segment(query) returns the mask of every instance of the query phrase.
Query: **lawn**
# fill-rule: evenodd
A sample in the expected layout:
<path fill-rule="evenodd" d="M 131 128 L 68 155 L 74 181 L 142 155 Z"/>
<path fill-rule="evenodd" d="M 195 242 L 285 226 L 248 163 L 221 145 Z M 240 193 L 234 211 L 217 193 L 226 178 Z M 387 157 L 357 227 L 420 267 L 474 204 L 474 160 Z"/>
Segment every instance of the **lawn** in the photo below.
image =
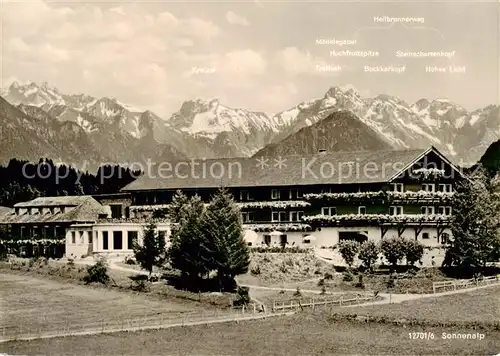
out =
<path fill-rule="evenodd" d="M 492 286 L 487 288 L 479 289 L 464 293 L 450 295 L 438 297 L 423 298 L 400 303 L 351 308 L 334 308 L 333 311 L 337 313 L 342 313 L 377 316 L 383 316 L 396 319 L 417 319 L 432 322 L 452 322 L 457 321 L 484 322 L 491 323 L 500 321 L 500 286 Z"/>
<path fill-rule="evenodd" d="M 490 355 L 497 354 L 500 347 L 500 331 L 479 331 L 485 334 L 484 340 L 456 340 L 442 339 L 442 333 L 476 333 L 476 330 L 459 328 L 406 328 L 402 326 L 344 321 L 340 322 L 330 321 L 326 315 L 314 315 L 303 313 L 292 316 L 238 323 L 217 324 L 206 326 L 197 326 L 131 333 L 122 333 L 40 340 L 10 342 L 0 345 L 0 351 L 12 354 L 33 355 L 38 354 L 77 355 L 301 355 L 459 355 Z M 434 333 L 434 340 L 411 340 L 408 333 L 422 331 Z"/>
<path fill-rule="evenodd" d="M 76 284 L 84 287 L 82 279 L 86 274 L 87 266 L 78 264 L 71 265 L 60 261 L 55 261 L 51 260 L 46 264 L 40 261 L 34 262 L 27 259 L 17 259 L 14 267 L 5 262 L 0 262 L 0 273 L 13 274 L 47 279 L 68 284 Z M 165 301 L 180 302 L 193 302 L 203 304 L 208 308 L 228 308 L 234 298 L 234 294 L 228 293 L 195 293 L 177 289 L 163 282 L 159 282 L 151 285 L 148 293 L 143 292 L 138 294 L 143 294 L 155 295 Z M 111 283 L 107 286 L 100 285 L 84 286 L 87 288 L 111 289 L 117 291 L 134 295 L 139 293 L 131 291 L 136 284 L 131 277 L 136 275 L 133 273 L 108 269 L 108 274 L 111 278 Z"/>
<path fill-rule="evenodd" d="M 200 312 L 206 307 L 202 304 L 181 299 L 167 300 L 156 295 L 135 293 L 127 293 L 100 288 L 94 288 L 59 282 L 47 279 L 37 278 L 25 275 L 12 275 L 0 273 L 0 303 L 2 311 L 0 321 L 0 329 L 22 328 L 26 330 L 30 329 L 34 332 L 39 329 L 59 329 L 64 325 L 82 325 L 91 324 L 105 320 L 117 320 L 142 318 L 147 315 L 162 314 L 167 318 L 175 319 L 196 311 Z"/>

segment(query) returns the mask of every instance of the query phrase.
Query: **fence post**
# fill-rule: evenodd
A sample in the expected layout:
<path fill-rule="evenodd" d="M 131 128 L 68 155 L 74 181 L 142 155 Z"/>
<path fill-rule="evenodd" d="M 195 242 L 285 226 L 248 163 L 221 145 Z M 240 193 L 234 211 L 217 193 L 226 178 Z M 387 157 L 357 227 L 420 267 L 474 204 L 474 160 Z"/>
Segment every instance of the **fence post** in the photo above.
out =
<path fill-rule="evenodd" d="M 436 287 L 434 282 L 433 284 L 433 294 L 437 293 L 436 292 Z"/>
<path fill-rule="evenodd" d="M 253 307 L 253 314 L 257 313 L 256 312 L 256 305 L 254 302 Z M 274 306 L 273 308 L 273 313 L 274 311 Z M 275 302 L 274 300 L 273 305 Z"/>
<path fill-rule="evenodd" d="M 339 306 L 342 307 L 343 295 L 340 296 Z"/>
<path fill-rule="evenodd" d="M 315 308 L 315 301 L 313 297 L 312 299 L 312 308 L 313 312 Z"/>

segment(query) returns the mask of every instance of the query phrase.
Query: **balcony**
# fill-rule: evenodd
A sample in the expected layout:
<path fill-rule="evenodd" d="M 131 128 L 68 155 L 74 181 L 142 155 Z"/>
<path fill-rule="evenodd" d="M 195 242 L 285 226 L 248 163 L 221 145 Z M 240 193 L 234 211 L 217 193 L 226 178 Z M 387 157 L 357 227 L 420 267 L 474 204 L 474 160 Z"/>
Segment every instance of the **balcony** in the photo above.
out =
<path fill-rule="evenodd" d="M 444 203 L 451 202 L 455 193 L 453 192 L 429 192 L 421 190 L 422 191 L 408 191 L 404 192 L 386 191 L 361 192 L 347 193 L 330 193 L 308 194 L 304 195 L 304 198 L 308 201 L 334 202 L 349 203 L 370 202 L 374 203 L 381 202 L 412 202 L 416 203 L 421 202 L 440 202 Z"/>
<path fill-rule="evenodd" d="M 336 226 L 350 224 L 382 225 L 413 224 L 431 223 L 436 224 L 442 223 L 447 224 L 452 216 L 437 214 L 430 215 L 422 214 L 403 214 L 399 215 L 379 214 L 355 214 L 333 215 L 330 216 L 318 214 L 320 215 L 306 216 L 302 219 L 304 223 L 309 223 L 316 226 Z"/>
<path fill-rule="evenodd" d="M 284 222 L 254 222 L 250 223 L 244 223 L 242 228 L 252 230 L 258 232 L 270 232 L 274 231 L 287 232 L 294 232 L 294 231 L 298 232 L 303 231 L 301 232 L 313 231 L 312 227 L 308 224 L 299 222 L 292 222 L 288 223 Z"/>

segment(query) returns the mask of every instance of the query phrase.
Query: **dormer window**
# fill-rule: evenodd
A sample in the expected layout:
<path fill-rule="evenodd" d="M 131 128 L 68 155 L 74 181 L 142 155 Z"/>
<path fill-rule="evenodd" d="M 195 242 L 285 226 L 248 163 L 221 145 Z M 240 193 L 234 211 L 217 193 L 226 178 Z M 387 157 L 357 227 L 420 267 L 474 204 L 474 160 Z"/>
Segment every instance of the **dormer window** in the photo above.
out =
<path fill-rule="evenodd" d="M 61 207 L 60 208 L 61 213 L 65 213 L 65 207 L 63 206 Z"/>
<path fill-rule="evenodd" d="M 39 208 L 38 211 L 40 215 L 43 215 L 44 211 L 44 209 L 43 208 Z"/>
<path fill-rule="evenodd" d="M 272 189 L 271 192 L 271 199 L 274 199 L 275 200 L 280 198 L 280 191 L 277 189 Z"/>
<path fill-rule="evenodd" d="M 50 214 L 52 214 L 53 215 L 55 210 L 54 207 L 50 207 L 49 210 L 50 208 Z"/>
<path fill-rule="evenodd" d="M 16 206 L 15 210 L 15 214 L 18 215 L 19 215 L 20 211 L 20 208 L 17 208 Z"/>

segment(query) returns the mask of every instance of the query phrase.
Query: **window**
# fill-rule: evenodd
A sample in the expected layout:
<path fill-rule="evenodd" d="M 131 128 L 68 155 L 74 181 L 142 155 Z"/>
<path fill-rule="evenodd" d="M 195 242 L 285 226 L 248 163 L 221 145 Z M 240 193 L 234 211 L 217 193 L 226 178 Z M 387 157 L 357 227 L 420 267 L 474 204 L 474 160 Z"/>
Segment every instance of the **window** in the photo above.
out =
<path fill-rule="evenodd" d="M 55 209 L 54 211 L 54 207 L 50 207 L 50 214 L 52 214 L 53 216 Z"/>
<path fill-rule="evenodd" d="M 280 191 L 277 189 L 272 189 L 271 192 L 271 198 L 274 199 L 280 199 Z"/>
<path fill-rule="evenodd" d="M 431 183 L 425 183 L 423 184 L 422 185 L 422 190 L 428 192 L 435 192 L 435 184 Z"/>
<path fill-rule="evenodd" d="M 269 234 L 265 234 L 267 235 L 264 235 L 264 243 L 269 246 L 271 243 L 271 236 Z"/>
<path fill-rule="evenodd" d="M 102 232 L 103 246 L 103 250 L 108 250 L 109 246 L 108 248 L 108 231 L 104 231 Z"/>
<path fill-rule="evenodd" d="M 60 211 L 61 213 L 65 213 L 66 209 L 66 207 L 62 206 L 61 208 L 60 206 Z"/>
<path fill-rule="evenodd" d="M 332 216 L 337 214 L 336 207 L 323 207 L 321 211 L 322 215 Z"/>
<path fill-rule="evenodd" d="M 246 201 L 253 200 L 252 196 L 251 196 L 249 191 L 245 190 L 241 190 L 240 193 L 240 201 Z"/>
<path fill-rule="evenodd" d="M 323 188 L 321 191 L 321 193 L 331 193 L 331 188 Z"/>
<path fill-rule="evenodd" d="M 358 209 L 358 214 L 362 215 L 366 214 L 366 207 L 364 206 L 359 206 Z"/>
<path fill-rule="evenodd" d="M 78 233 L 80 242 L 80 244 L 83 244 L 84 242 L 84 233 L 83 231 L 79 231 Z"/>
<path fill-rule="evenodd" d="M 275 222 L 286 221 L 286 212 L 284 211 L 273 211 L 272 214 L 272 221 Z"/>
<path fill-rule="evenodd" d="M 253 222 L 254 221 L 254 217 L 252 212 L 242 212 L 242 217 L 243 223 Z"/>
<path fill-rule="evenodd" d="M 439 184 L 439 191 L 441 192 L 445 192 L 449 193 L 453 192 L 453 188 L 452 184 Z"/>
<path fill-rule="evenodd" d="M 446 244 L 450 242 L 450 235 L 447 233 L 443 233 L 441 236 L 441 242 L 442 244 Z"/>
<path fill-rule="evenodd" d="M 426 232 L 422 234 L 422 238 L 425 239 L 429 239 L 429 233 Z"/>
<path fill-rule="evenodd" d="M 88 232 L 88 244 L 92 244 L 93 242 L 93 237 L 91 232 Z"/>
<path fill-rule="evenodd" d="M 403 207 L 401 206 L 390 206 L 389 210 L 389 214 L 392 215 L 402 215 L 403 213 Z"/>
<path fill-rule="evenodd" d="M 443 215 L 451 215 L 452 209 L 450 206 L 440 206 L 438 209 L 438 214 Z"/>
<path fill-rule="evenodd" d="M 303 192 L 301 190 L 297 190 L 297 198 L 303 198 Z"/>
<path fill-rule="evenodd" d="M 113 249 L 118 250 L 124 249 L 123 248 L 123 235 L 122 231 L 113 231 Z"/>
<path fill-rule="evenodd" d="M 138 232 L 136 231 L 128 231 L 127 234 L 127 248 L 129 249 L 133 249 L 134 244 L 137 243 L 138 236 Z"/>
<path fill-rule="evenodd" d="M 110 204 L 111 213 L 111 217 L 115 219 L 121 219 L 122 217 L 122 205 L 120 204 Z"/>
<path fill-rule="evenodd" d="M 302 221 L 301 220 L 303 216 L 303 211 L 292 211 L 290 212 L 289 221 L 295 222 L 298 221 Z"/>
<path fill-rule="evenodd" d="M 77 232 L 73 231 L 71 233 L 71 242 L 72 244 L 76 244 L 76 233 Z"/>
<path fill-rule="evenodd" d="M 282 234 L 281 236 L 280 234 L 280 243 L 283 247 L 284 246 L 288 243 L 287 240 L 287 236 L 286 234 Z"/>
<path fill-rule="evenodd" d="M 395 192 L 404 192 L 404 184 L 402 183 L 391 183 L 392 189 Z"/>
<path fill-rule="evenodd" d="M 421 209 L 421 213 L 425 215 L 434 215 L 435 213 L 435 207 L 433 206 L 422 206 Z"/>
<path fill-rule="evenodd" d="M 289 199 L 291 200 L 296 199 L 297 195 L 297 189 L 290 189 L 289 192 Z"/>

